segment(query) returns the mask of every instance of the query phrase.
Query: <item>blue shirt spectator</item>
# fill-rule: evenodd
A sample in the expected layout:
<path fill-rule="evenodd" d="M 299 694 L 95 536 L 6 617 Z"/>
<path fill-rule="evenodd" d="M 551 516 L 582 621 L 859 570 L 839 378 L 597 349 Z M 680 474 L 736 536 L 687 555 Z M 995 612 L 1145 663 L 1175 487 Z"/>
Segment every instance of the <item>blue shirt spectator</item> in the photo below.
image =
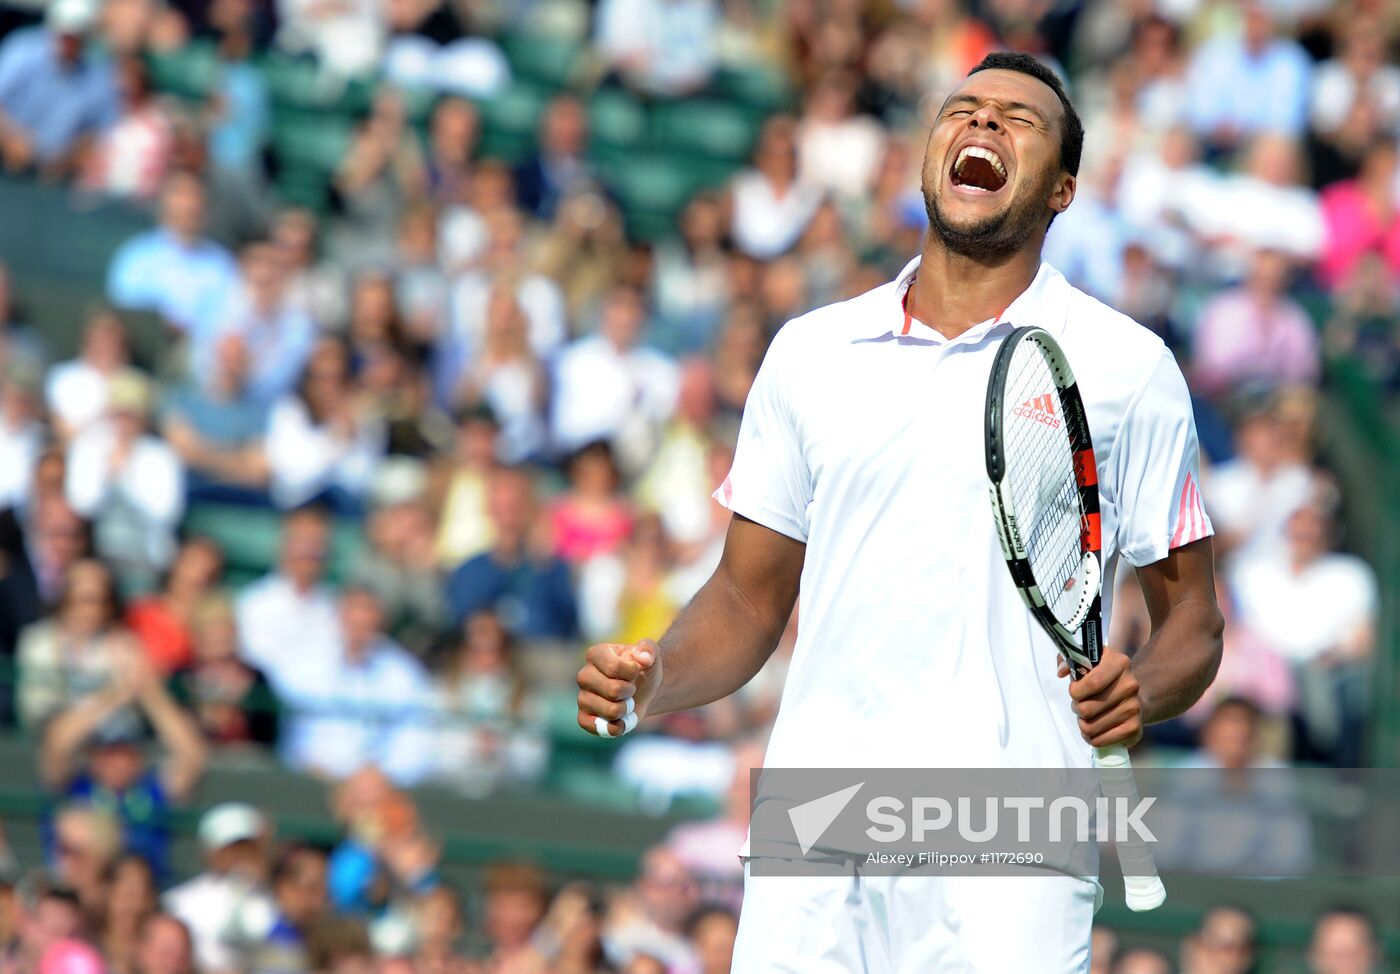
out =
<path fill-rule="evenodd" d="M 241 336 L 231 333 L 215 343 L 210 373 L 202 381 L 192 380 L 173 392 L 166 403 L 161 434 L 178 453 L 189 471 L 189 484 L 193 493 L 216 494 L 218 485 L 257 490 L 266 487 L 269 472 L 264 442 L 269 416 L 268 404 L 254 396 L 248 386 L 249 362 L 247 347 Z"/>
<path fill-rule="evenodd" d="M 270 118 L 269 94 L 261 73 L 248 62 L 231 62 L 223 65 L 221 82 L 217 94 L 222 109 L 209 134 L 208 145 L 211 158 L 215 165 L 230 172 L 254 172 L 262 164 L 261 154 Z"/>
<path fill-rule="evenodd" d="M 1199 47 L 1189 67 L 1187 113 L 1191 128 L 1218 148 L 1230 148 L 1243 137 L 1261 132 L 1276 132 L 1293 135 L 1301 134 L 1307 121 L 1312 65 L 1305 50 L 1293 40 L 1276 36 L 1269 12 L 1261 2 L 1253 0 L 1245 5 L 1244 35 L 1217 37 Z"/>
<path fill-rule="evenodd" d="M 189 331 L 203 312 L 236 278 L 237 266 L 231 254 L 220 245 L 202 236 L 205 212 L 205 190 L 197 178 L 186 173 L 177 173 L 168 180 L 161 197 L 160 226 L 126 241 L 117 251 L 109 268 L 107 287 L 109 298 L 118 308 L 154 311 L 180 331 Z"/>
<path fill-rule="evenodd" d="M 529 534 L 534 524 L 535 501 L 529 476 L 520 469 L 506 468 L 493 473 L 487 487 L 486 509 L 494 527 L 496 542 L 493 548 L 466 561 L 453 572 L 447 582 L 447 599 L 454 625 L 461 626 L 472 613 L 492 609 L 512 634 L 523 639 L 570 639 L 578 635 L 577 606 L 568 565 L 554 555 L 533 551 Z"/>
<path fill-rule="evenodd" d="M 96 15 L 90 0 L 55 0 L 48 7 L 46 27 L 21 30 L 11 35 L 0 49 L 0 132 L 3 136 L 4 161 L 8 169 L 24 169 L 36 163 L 44 167 L 63 162 L 82 137 L 96 134 L 112 124 L 118 116 L 117 79 L 109 61 L 88 47 L 85 36 Z"/>
<path fill-rule="evenodd" d="M 253 398 L 269 404 L 294 390 L 316 341 L 316 325 L 303 308 L 288 295 L 287 271 L 274 247 L 265 243 L 252 244 L 242 254 L 242 275 L 211 297 L 194 324 L 192 370 L 201 383 L 214 380 L 216 349 L 220 341 L 234 334 L 245 343 L 248 359 L 247 389 Z"/>

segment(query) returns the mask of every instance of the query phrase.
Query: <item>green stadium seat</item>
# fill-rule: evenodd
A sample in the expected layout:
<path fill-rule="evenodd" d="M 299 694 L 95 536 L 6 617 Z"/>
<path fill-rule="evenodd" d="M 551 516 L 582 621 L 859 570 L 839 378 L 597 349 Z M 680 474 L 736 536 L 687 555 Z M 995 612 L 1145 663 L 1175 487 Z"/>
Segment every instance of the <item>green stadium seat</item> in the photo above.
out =
<path fill-rule="evenodd" d="M 147 61 L 152 85 L 158 91 L 192 101 L 198 101 L 207 98 L 219 83 L 220 73 L 220 63 L 214 46 L 208 43 L 196 42 L 174 51 L 150 55 Z"/>
<path fill-rule="evenodd" d="M 795 103 L 792 85 L 782 72 L 761 65 L 743 66 L 733 66 L 720 69 L 716 74 L 712 88 L 719 97 L 746 106 L 759 115 L 765 115 L 791 108 Z"/>
<path fill-rule="evenodd" d="M 554 34 L 534 32 L 519 32 L 502 37 L 502 45 L 515 77 L 555 88 L 568 87 L 581 65 L 583 49 L 577 41 L 571 38 Z"/>
<path fill-rule="evenodd" d="M 276 562 L 280 543 L 283 513 L 269 509 L 216 503 L 201 503 L 190 506 L 183 527 L 186 534 L 205 536 L 215 541 L 223 550 L 229 575 L 234 581 L 248 581 L 260 577 L 272 568 Z M 327 573 L 331 580 L 338 581 L 345 578 L 363 543 L 363 523 L 357 520 L 341 519 L 333 524 Z"/>
<path fill-rule="evenodd" d="M 637 153 L 604 165 L 602 175 L 618 194 L 628 228 L 634 236 L 647 240 L 656 239 L 674 230 L 676 216 L 701 184 L 696 169 L 672 156 L 658 153 Z"/>
<path fill-rule="evenodd" d="M 534 145 L 540 116 L 551 93 L 537 85 L 517 82 L 499 95 L 479 104 L 483 125 L 482 154 L 514 162 L 523 161 Z"/>
<path fill-rule="evenodd" d="M 727 102 L 710 100 L 682 100 L 658 105 L 653 111 L 653 124 L 657 145 L 680 154 L 698 153 L 709 157 L 733 161 L 745 160 L 751 152 L 756 134 L 756 127 L 752 114 L 741 107 Z"/>
<path fill-rule="evenodd" d="M 632 149 L 643 142 L 647 134 L 648 123 L 646 111 L 636 100 L 621 90 L 608 89 L 599 92 L 592 98 L 587 107 L 591 143 L 593 147 Z"/>
<path fill-rule="evenodd" d="M 299 114 L 279 117 L 273 128 L 273 148 L 281 164 L 290 169 L 300 169 L 328 174 L 333 173 L 347 153 L 355 131 L 355 122 L 347 117 L 333 114 Z"/>
<path fill-rule="evenodd" d="M 332 110 L 342 111 L 363 110 L 365 102 L 363 83 L 353 83 L 324 71 L 313 62 L 274 55 L 264 59 L 261 67 L 275 110 L 299 110 L 305 112 Z"/>

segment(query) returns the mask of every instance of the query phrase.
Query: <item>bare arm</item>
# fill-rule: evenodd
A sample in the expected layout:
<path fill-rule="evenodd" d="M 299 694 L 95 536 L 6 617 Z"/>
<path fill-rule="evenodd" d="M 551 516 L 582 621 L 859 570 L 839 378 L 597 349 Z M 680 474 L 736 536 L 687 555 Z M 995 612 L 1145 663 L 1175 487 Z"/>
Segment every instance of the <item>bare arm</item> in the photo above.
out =
<path fill-rule="evenodd" d="M 645 641 L 635 647 L 602 643 L 589 649 L 587 663 L 579 675 L 579 726 L 594 734 L 596 716 L 612 720 L 612 733 L 620 734 L 626 699 L 632 698 L 639 716 L 685 710 L 721 699 L 743 686 L 755 675 L 774 650 L 795 605 L 806 545 L 736 514 L 731 520 L 720 565 L 657 645 Z"/>
<path fill-rule="evenodd" d="M 162 782 L 173 801 L 179 805 L 188 800 L 202 776 L 207 758 L 207 749 L 201 729 L 191 716 L 172 698 L 163 681 L 154 673 L 150 673 L 139 687 L 137 699 L 165 750 L 166 756 L 161 770 Z"/>
<path fill-rule="evenodd" d="M 1106 649 L 1101 664 L 1069 687 L 1082 734 L 1094 747 L 1136 743 L 1145 724 L 1163 721 L 1183 713 L 1201 697 L 1214 678 L 1221 659 L 1223 620 L 1215 599 L 1212 542 L 1209 537 L 1173 550 L 1160 561 L 1137 570 L 1152 626 L 1150 638 L 1130 660 L 1122 653 Z"/>
<path fill-rule="evenodd" d="M 1152 625 L 1152 632 L 1146 644 L 1133 658 L 1132 669 L 1141 687 L 1144 723 L 1155 723 L 1180 715 L 1199 700 L 1216 675 L 1221 660 L 1223 620 L 1215 598 L 1212 542 L 1209 537 L 1171 551 L 1165 559 L 1137 570 Z"/>
<path fill-rule="evenodd" d="M 57 790 L 67 787 L 79 770 L 78 756 L 90 736 L 112 715 L 132 701 L 131 689 L 118 680 L 108 686 L 81 699 L 52 718 L 44 730 L 40 751 L 40 775 L 45 788 Z"/>

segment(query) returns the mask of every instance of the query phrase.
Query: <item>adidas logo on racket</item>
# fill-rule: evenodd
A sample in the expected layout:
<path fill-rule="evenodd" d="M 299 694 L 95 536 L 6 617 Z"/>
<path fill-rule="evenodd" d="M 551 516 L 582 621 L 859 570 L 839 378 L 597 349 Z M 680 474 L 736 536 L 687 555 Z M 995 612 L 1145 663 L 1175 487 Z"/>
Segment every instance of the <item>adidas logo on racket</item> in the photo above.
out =
<path fill-rule="evenodd" d="M 1026 400 L 1012 410 L 1013 414 L 1018 417 L 1031 419 L 1056 429 L 1060 427 L 1061 421 L 1055 414 L 1054 398 L 1049 392 L 1042 395 Z"/>

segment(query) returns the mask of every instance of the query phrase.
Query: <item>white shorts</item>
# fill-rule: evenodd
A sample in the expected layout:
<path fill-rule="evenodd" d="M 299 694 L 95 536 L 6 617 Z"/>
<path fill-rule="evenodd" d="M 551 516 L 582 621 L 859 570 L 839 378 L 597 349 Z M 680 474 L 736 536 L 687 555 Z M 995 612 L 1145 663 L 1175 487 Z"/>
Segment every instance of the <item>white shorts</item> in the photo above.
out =
<path fill-rule="evenodd" d="M 731 974 L 1029 974 L 1088 974 L 1092 922 L 1102 891 L 1096 882 L 1060 874 L 1008 877 L 976 876 L 864 876 L 853 866 L 849 875 L 826 877 L 751 876 L 746 862 L 744 899 Z"/>

